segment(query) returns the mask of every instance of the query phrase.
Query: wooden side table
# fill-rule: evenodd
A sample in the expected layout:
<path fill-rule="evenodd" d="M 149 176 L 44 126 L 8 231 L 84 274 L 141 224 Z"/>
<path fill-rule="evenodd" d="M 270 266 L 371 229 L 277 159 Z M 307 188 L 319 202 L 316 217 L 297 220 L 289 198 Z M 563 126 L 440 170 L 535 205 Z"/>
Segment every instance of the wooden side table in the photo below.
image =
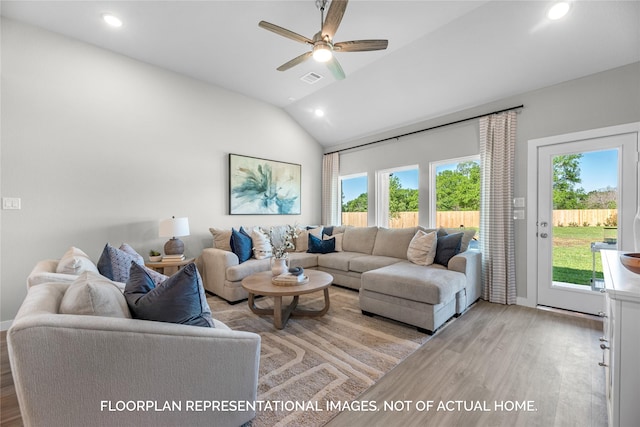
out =
<path fill-rule="evenodd" d="M 185 258 L 187 259 L 176 261 L 161 261 L 157 262 L 145 261 L 145 266 L 165 275 L 170 276 L 176 273 L 179 269 L 188 264 L 194 262 L 195 258 Z"/>

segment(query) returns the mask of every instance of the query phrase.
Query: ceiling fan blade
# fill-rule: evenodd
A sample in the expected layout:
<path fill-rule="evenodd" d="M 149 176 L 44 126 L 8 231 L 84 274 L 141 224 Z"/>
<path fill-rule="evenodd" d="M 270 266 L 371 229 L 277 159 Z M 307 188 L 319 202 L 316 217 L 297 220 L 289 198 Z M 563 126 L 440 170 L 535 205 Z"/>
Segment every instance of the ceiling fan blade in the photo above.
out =
<path fill-rule="evenodd" d="M 260 27 L 284 37 L 303 43 L 313 45 L 313 41 L 306 37 L 271 23 L 264 21 L 260 21 L 258 25 Z"/>
<path fill-rule="evenodd" d="M 277 68 L 278 71 L 285 71 L 303 62 L 312 56 L 312 52 L 307 52 L 291 60 Z"/>
<path fill-rule="evenodd" d="M 336 59 L 334 55 L 330 60 L 326 62 L 327 67 L 331 72 L 336 80 L 342 80 L 345 78 L 345 74 L 342 68 L 337 59 Z"/>
<path fill-rule="evenodd" d="M 350 41 L 335 43 L 334 46 L 334 50 L 341 52 L 349 52 L 368 51 L 383 50 L 387 48 L 388 44 L 388 40 L 359 40 L 355 41 Z"/>
<path fill-rule="evenodd" d="M 328 36 L 332 40 L 342 19 L 345 12 L 347 6 L 348 0 L 332 0 L 323 25 L 322 30 L 322 36 Z"/>

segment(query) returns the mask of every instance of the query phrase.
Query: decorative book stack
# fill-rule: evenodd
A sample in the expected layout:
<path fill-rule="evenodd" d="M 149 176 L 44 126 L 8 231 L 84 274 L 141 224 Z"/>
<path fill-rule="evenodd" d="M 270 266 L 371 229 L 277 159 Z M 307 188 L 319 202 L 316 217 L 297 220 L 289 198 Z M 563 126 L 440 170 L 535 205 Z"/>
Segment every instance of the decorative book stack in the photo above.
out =
<path fill-rule="evenodd" d="M 180 261 L 184 260 L 185 258 L 184 254 L 179 254 L 175 255 L 165 255 L 161 258 L 163 262 Z"/>
<path fill-rule="evenodd" d="M 272 284 L 280 286 L 289 286 L 303 284 L 308 283 L 309 277 L 303 274 L 298 275 L 287 273 L 276 276 L 272 278 Z"/>

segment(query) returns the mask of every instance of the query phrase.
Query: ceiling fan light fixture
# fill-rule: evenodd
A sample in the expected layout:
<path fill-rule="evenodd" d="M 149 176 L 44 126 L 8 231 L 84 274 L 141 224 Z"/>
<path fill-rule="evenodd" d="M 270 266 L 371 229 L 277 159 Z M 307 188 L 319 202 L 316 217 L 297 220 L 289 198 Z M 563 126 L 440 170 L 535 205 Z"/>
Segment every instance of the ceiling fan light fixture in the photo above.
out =
<path fill-rule="evenodd" d="M 322 42 L 318 42 L 313 48 L 313 58 L 318 62 L 326 62 L 331 59 L 333 55 L 330 47 L 328 43 Z"/>

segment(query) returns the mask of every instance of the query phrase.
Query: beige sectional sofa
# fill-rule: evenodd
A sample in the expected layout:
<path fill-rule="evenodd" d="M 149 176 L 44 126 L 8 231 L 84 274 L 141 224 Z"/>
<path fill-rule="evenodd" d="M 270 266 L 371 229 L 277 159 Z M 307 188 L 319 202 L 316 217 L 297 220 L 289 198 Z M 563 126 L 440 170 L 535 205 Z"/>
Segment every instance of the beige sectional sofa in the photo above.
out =
<path fill-rule="evenodd" d="M 451 258 L 446 267 L 435 264 L 427 266 L 414 264 L 407 259 L 407 250 L 412 239 L 420 228 L 389 229 L 378 227 L 333 227 L 333 235 L 340 235 L 341 251 L 322 254 L 306 252 L 306 243 L 301 235 L 296 244 L 296 251 L 290 253 L 290 266 L 299 266 L 329 272 L 334 278 L 334 284 L 358 290 L 360 294 L 360 307 L 365 314 L 375 314 L 413 325 L 429 333 L 433 332 L 451 317 L 462 313 L 480 297 L 481 271 L 481 252 L 466 249 L 475 231 L 464 231 L 461 252 Z M 254 273 L 269 270 L 270 259 L 250 259 L 241 264 L 234 253 L 224 247 L 226 236 L 222 230 L 211 229 L 216 247 L 203 249 L 199 262 L 205 289 L 231 302 L 238 302 L 248 297 L 241 285 L 242 279 Z M 452 233 L 460 230 L 447 230 Z"/>

